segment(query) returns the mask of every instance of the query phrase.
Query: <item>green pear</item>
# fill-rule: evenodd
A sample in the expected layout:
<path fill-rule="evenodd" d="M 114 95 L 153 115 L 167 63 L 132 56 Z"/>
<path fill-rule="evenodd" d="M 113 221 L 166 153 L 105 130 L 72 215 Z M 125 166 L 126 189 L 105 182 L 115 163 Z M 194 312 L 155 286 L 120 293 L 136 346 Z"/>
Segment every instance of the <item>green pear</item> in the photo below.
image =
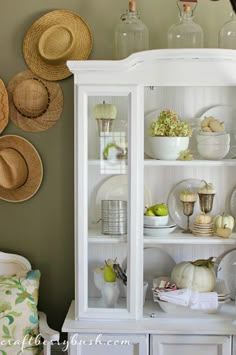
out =
<path fill-rule="evenodd" d="M 150 209 L 149 209 L 145 212 L 145 216 L 155 216 L 155 213 Z"/>
<path fill-rule="evenodd" d="M 107 282 L 115 282 L 116 280 L 116 275 L 113 269 L 110 265 L 106 264 L 104 271 L 104 280 Z"/>
<path fill-rule="evenodd" d="M 157 204 L 157 205 L 153 207 L 153 212 L 154 212 L 156 216 L 167 216 L 169 212 L 168 211 L 168 207 L 163 203 L 161 204 Z"/>

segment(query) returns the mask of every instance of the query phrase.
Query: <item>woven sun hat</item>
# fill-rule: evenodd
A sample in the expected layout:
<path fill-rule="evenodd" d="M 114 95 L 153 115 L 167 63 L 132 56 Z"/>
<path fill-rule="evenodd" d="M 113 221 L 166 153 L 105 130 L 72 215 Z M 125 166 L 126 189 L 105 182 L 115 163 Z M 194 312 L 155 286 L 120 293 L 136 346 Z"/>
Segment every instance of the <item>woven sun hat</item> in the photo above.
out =
<path fill-rule="evenodd" d="M 41 184 L 43 175 L 43 168 L 41 159 L 35 147 L 27 140 L 17 135 L 5 135 L 0 137 L 0 172 L 1 170 L 0 179 L 0 199 L 11 202 L 21 202 L 29 199 L 37 192 Z"/>
<path fill-rule="evenodd" d="M 8 123 L 9 112 L 8 99 L 8 94 L 5 86 L 3 81 L 0 78 L 0 133 L 4 130 Z"/>
<path fill-rule="evenodd" d="M 66 78 L 72 74 L 66 65 L 66 60 L 84 60 L 88 58 L 92 48 L 92 36 L 89 28 L 86 22 L 76 13 L 66 10 L 54 10 L 39 18 L 29 29 L 25 36 L 23 43 L 23 52 L 25 60 L 30 70 L 40 77 L 47 80 L 54 81 L 60 80 Z"/>
<path fill-rule="evenodd" d="M 25 131 L 32 132 L 39 132 L 47 130 L 55 124 L 61 115 L 63 108 L 63 94 L 59 84 L 58 83 L 46 81 L 38 77 L 28 70 L 17 74 L 16 76 L 11 79 L 7 87 L 9 99 L 9 105 L 10 117 L 14 124 Z"/>

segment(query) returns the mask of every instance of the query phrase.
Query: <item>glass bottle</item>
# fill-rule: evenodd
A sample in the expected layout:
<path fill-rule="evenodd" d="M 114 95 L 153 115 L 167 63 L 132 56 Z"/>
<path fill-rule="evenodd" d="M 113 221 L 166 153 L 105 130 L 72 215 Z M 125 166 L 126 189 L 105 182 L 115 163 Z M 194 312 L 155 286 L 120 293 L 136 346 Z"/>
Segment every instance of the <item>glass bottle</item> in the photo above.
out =
<path fill-rule="evenodd" d="M 171 26 L 168 31 L 168 48 L 203 48 L 204 36 L 203 31 L 200 25 L 199 25 L 193 21 L 193 12 L 191 8 L 190 4 L 183 4 L 183 11 L 180 11 L 180 19 L 178 23 Z"/>
<path fill-rule="evenodd" d="M 236 49 L 236 15 L 233 11 L 232 13 L 231 11 L 230 18 L 222 27 L 219 33 L 219 48 L 232 49 Z"/>
<path fill-rule="evenodd" d="M 129 1 L 129 9 L 121 17 L 121 22 L 116 26 L 115 33 L 115 59 L 122 59 L 127 57 L 131 54 L 136 52 L 143 51 L 149 49 L 149 33 L 148 29 L 145 24 L 141 21 L 140 16 L 136 9 L 136 1 Z"/>

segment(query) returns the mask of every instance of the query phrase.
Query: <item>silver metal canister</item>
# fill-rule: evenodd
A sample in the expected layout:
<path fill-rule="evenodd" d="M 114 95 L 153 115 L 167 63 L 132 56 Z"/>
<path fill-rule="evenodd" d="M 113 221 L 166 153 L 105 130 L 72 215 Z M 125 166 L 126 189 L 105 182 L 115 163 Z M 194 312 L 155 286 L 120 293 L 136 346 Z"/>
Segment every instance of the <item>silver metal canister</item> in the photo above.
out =
<path fill-rule="evenodd" d="M 104 234 L 115 235 L 127 234 L 127 201 L 119 200 L 102 200 L 101 203 L 101 211 L 102 229 L 102 233 Z"/>

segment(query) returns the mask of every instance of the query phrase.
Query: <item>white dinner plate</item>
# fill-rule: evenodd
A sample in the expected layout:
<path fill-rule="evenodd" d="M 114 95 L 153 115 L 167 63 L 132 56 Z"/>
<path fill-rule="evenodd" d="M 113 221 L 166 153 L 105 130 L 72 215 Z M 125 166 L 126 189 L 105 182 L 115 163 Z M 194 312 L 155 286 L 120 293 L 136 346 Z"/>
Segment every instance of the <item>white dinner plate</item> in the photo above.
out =
<path fill-rule="evenodd" d="M 96 199 L 96 207 L 97 219 L 98 221 L 101 217 L 101 201 L 104 200 L 123 200 L 128 201 L 128 176 L 126 175 L 117 175 L 107 179 L 100 187 L 97 192 Z M 149 190 L 145 185 L 144 188 L 144 206 L 143 210 L 145 210 L 145 206 L 150 206 L 152 205 L 152 201 L 151 194 Z"/>
<path fill-rule="evenodd" d="M 167 203 L 169 211 L 169 214 L 173 221 L 181 228 L 186 229 L 187 227 L 187 217 L 183 213 L 183 206 L 180 200 L 180 192 L 184 190 L 189 190 L 196 193 L 198 189 L 203 186 L 202 180 L 198 179 L 186 179 L 176 184 L 170 192 L 168 196 Z M 214 216 L 220 213 L 219 200 L 216 193 L 213 204 L 213 208 L 210 214 Z M 194 206 L 194 211 L 192 216 L 190 216 L 190 224 L 192 224 L 195 218 L 196 214 L 201 212 L 198 198 Z"/>
<path fill-rule="evenodd" d="M 155 158 L 152 154 L 152 152 L 149 145 L 149 138 L 150 136 L 149 131 L 150 125 L 152 121 L 156 121 L 159 115 L 162 110 L 160 109 L 147 113 L 145 116 L 144 125 L 144 151 L 147 156 L 151 158 Z"/>
<path fill-rule="evenodd" d="M 153 285 L 153 279 L 158 277 L 165 276 L 169 277 L 173 269 L 176 264 L 173 258 L 164 250 L 160 248 L 157 247 L 153 248 L 145 248 L 143 256 L 144 260 L 143 261 L 143 280 L 147 281 L 149 286 L 148 287 L 146 299 L 153 299 L 152 289 Z M 127 269 L 127 259 L 125 259 L 122 265 L 125 270 Z"/>
<path fill-rule="evenodd" d="M 231 297 L 234 301 L 236 298 L 236 265 L 232 265 L 236 262 L 236 249 L 234 249 L 229 251 L 224 255 L 219 263 L 217 271 L 217 278 L 222 279 L 225 281 L 226 285 L 229 289 L 230 291 Z"/>
<path fill-rule="evenodd" d="M 232 216 L 236 219 L 236 187 L 235 187 L 231 195 L 230 200 L 230 211 Z"/>
<path fill-rule="evenodd" d="M 211 116 L 217 119 L 221 122 L 224 122 L 225 127 L 225 131 L 230 134 L 230 146 L 236 146 L 236 110 L 233 107 L 224 105 L 225 106 L 217 106 L 213 107 L 205 112 L 204 112 L 200 118 L 200 122 L 201 121 L 206 117 L 207 117 Z M 236 147 L 234 149 L 234 153 L 230 151 L 226 157 L 227 158 L 229 158 L 236 155 Z"/>

